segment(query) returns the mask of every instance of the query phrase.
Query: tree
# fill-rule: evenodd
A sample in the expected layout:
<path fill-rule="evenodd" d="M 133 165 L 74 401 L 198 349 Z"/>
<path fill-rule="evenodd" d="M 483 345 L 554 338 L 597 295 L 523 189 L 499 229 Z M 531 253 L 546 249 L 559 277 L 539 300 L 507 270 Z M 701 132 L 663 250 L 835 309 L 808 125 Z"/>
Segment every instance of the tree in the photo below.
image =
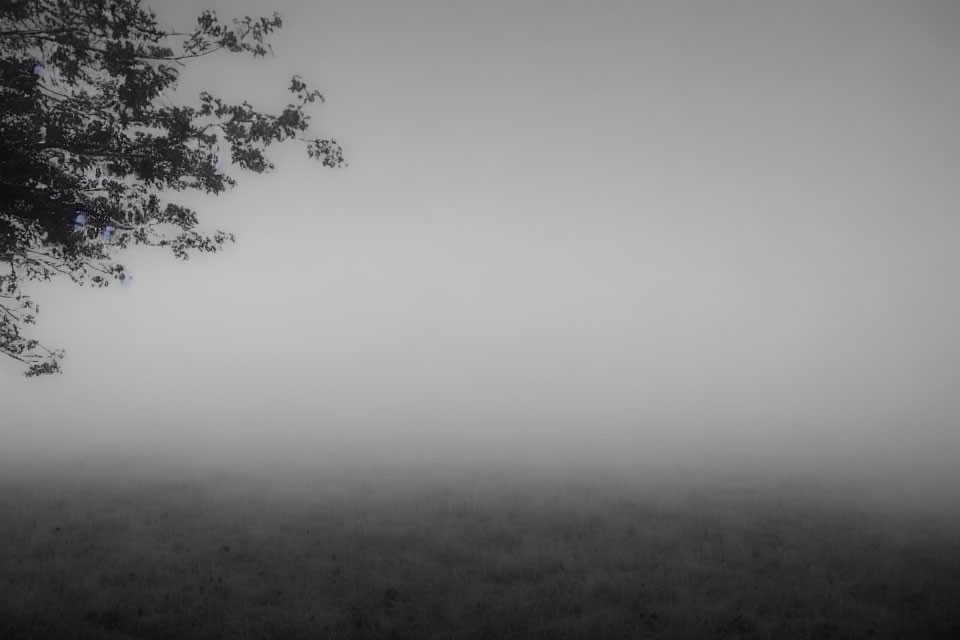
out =
<path fill-rule="evenodd" d="M 219 52 L 264 56 L 273 52 L 266 38 L 282 26 L 282 17 L 237 19 L 224 24 L 213 11 L 202 12 L 193 31 L 181 32 L 161 29 L 154 14 L 138 0 L 0 0 L 0 351 L 26 365 L 27 377 L 58 372 L 64 351 L 49 349 L 22 335 L 22 326 L 33 323 L 39 308 L 22 290 L 22 282 L 66 276 L 80 285 L 107 286 L 111 280 L 129 281 L 129 274 L 113 257 L 133 244 L 167 247 L 179 258 L 187 259 L 192 252 L 215 252 L 234 237 L 218 229 L 212 236 L 199 231 L 196 211 L 165 200 L 177 192 L 194 189 L 217 195 L 237 184 L 223 169 L 227 146 L 233 165 L 260 174 L 273 168 L 264 151 L 272 144 L 296 139 L 306 144 L 307 154 L 329 168 L 344 165 L 343 152 L 335 140 L 310 138 L 307 105 L 324 98 L 295 75 L 289 85 L 293 100 L 280 114 L 260 113 L 250 103 L 232 104 L 204 91 L 192 105 L 175 105 L 168 97 L 177 85 L 179 69 L 193 59 Z"/>

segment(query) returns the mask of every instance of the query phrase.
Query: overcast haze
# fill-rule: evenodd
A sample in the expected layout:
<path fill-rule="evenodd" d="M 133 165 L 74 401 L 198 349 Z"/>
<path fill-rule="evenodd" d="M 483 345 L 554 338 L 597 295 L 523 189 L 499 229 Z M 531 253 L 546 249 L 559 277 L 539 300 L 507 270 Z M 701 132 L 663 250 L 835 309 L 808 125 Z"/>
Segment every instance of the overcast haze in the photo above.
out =
<path fill-rule="evenodd" d="M 275 60 L 210 56 L 185 72 L 175 101 L 190 101 L 204 88 L 266 108 L 282 107 L 293 72 L 321 90 L 328 102 L 313 112 L 316 131 L 343 144 L 350 167 L 325 171 L 292 145 L 273 152 L 278 171 L 263 177 L 232 170 L 240 185 L 222 198 L 183 197 L 208 229 L 226 228 L 238 237 L 223 253 L 181 263 L 161 251 L 135 251 L 121 258 L 134 275 L 134 285 L 94 291 L 63 284 L 30 287 L 42 311 L 30 334 L 67 351 L 63 376 L 25 380 L 12 359 L 0 364 L 5 451 L 92 451 L 172 446 L 297 453 L 359 451 L 375 456 L 474 457 L 497 453 L 539 458 L 806 460 L 846 457 L 866 461 L 948 464 L 960 453 L 960 304 L 958 300 L 960 163 L 960 4 L 952 2 L 305 2 L 177 2 L 152 2 L 163 24 L 186 27 L 206 7 L 225 17 L 281 11 L 286 25 L 273 39 Z"/>

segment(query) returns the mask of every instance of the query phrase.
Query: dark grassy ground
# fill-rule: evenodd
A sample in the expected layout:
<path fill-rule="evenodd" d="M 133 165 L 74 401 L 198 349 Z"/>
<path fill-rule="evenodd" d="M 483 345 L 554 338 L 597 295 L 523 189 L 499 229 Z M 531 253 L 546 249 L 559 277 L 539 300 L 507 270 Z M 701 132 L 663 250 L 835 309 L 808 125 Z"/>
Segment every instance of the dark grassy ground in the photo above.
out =
<path fill-rule="evenodd" d="M 939 638 L 960 639 L 960 527 L 955 513 L 931 504 L 910 509 L 824 482 L 749 479 L 655 482 L 611 476 L 573 479 L 536 475 L 375 473 L 292 474 L 267 478 L 209 473 L 108 472 L 95 466 L 85 470 L 0 474 L 0 638 L 290 638 Z"/>

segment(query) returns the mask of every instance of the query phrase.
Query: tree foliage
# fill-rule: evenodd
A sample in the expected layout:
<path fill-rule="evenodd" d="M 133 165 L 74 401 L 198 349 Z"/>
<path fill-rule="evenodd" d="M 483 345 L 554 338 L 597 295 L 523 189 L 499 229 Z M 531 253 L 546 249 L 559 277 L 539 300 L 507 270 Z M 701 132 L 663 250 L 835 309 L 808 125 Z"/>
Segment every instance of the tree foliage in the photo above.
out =
<path fill-rule="evenodd" d="M 34 322 L 38 307 L 22 290 L 22 282 L 67 277 L 79 284 L 107 286 L 111 280 L 128 281 L 129 275 L 113 256 L 134 244 L 166 247 L 183 260 L 193 252 L 215 252 L 234 236 L 220 230 L 210 235 L 199 230 L 196 211 L 166 200 L 177 192 L 194 189 L 217 195 L 236 184 L 224 170 L 227 159 L 238 168 L 260 173 L 274 168 L 264 152 L 272 144 L 294 139 L 305 143 L 308 155 L 328 167 L 340 167 L 345 161 L 335 140 L 309 138 L 308 105 L 324 98 L 295 75 L 290 84 L 291 101 L 280 114 L 262 113 L 247 102 L 233 104 L 204 91 L 190 106 L 171 102 L 181 68 L 193 59 L 223 51 L 260 57 L 273 54 L 267 38 L 283 25 L 281 16 L 236 19 L 223 23 L 212 10 L 201 13 L 193 30 L 181 32 L 160 28 L 153 12 L 136 0 L 0 0 L 0 351 L 26 365 L 26 376 L 59 372 L 63 351 L 49 349 L 22 334 L 23 326 Z"/>

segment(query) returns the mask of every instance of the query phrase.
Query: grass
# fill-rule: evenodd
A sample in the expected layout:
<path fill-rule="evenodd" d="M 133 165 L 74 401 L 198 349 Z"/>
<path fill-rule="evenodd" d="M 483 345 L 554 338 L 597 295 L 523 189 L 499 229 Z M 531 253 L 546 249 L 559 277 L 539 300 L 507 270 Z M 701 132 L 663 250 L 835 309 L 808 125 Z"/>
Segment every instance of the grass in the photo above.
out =
<path fill-rule="evenodd" d="M 18 639 L 385 638 L 593 638 L 960 638 L 960 527 L 956 513 L 933 507 L 906 509 L 826 482 L 749 479 L 685 481 L 618 476 L 360 471 L 247 475 L 198 471 L 173 473 L 101 469 L 14 473 L 0 477 L 0 637 Z"/>

